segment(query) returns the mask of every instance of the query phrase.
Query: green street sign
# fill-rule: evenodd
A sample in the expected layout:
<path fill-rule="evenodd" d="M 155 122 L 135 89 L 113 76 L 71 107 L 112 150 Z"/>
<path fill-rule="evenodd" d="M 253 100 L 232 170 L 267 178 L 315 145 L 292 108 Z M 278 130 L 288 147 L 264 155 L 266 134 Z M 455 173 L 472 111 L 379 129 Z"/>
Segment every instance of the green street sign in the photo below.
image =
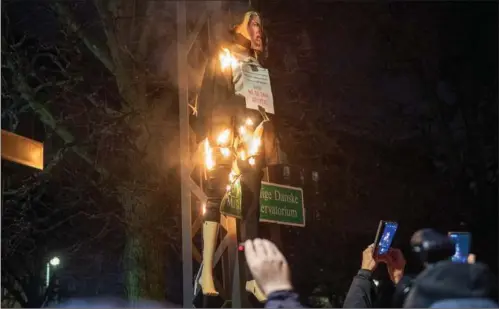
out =
<path fill-rule="evenodd" d="M 299 188 L 271 183 L 262 182 L 260 193 L 260 222 L 264 222 L 275 223 L 285 225 L 305 227 L 305 212 L 303 198 L 303 190 Z M 232 217 L 241 218 L 241 188 L 238 180 L 232 186 L 228 196 L 221 202 L 221 213 Z"/>
<path fill-rule="evenodd" d="M 305 227 L 305 211 L 303 197 L 303 190 L 299 188 L 271 183 L 263 182 L 260 192 L 260 222 L 265 222 L 276 223 L 286 225 Z"/>
<path fill-rule="evenodd" d="M 238 178 L 232 185 L 230 190 L 224 199 L 222 200 L 221 205 L 220 212 L 227 216 L 235 217 L 240 219 L 241 215 L 242 207 L 241 208 L 242 200 L 242 195 L 241 186 Z"/>

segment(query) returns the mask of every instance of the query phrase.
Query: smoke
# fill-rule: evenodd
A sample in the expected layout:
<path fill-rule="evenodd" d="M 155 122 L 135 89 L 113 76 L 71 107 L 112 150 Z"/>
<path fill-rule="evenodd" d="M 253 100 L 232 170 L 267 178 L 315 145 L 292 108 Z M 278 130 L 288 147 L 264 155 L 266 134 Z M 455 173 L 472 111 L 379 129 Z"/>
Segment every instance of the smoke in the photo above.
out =
<path fill-rule="evenodd" d="M 227 38 L 230 29 L 242 20 L 242 16 L 249 8 L 248 1 L 185 1 L 186 9 L 186 25 L 177 25 L 177 1 L 150 1 L 148 11 L 152 14 L 155 21 L 154 34 L 150 36 L 155 39 L 155 47 L 152 53 L 149 69 L 161 78 L 177 86 L 178 71 L 177 50 L 177 27 L 187 27 L 187 38 L 192 34 L 194 29 L 205 12 L 209 14 L 208 21 L 202 28 L 188 55 L 188 65 L 184 69 L 189 81 L 188 86 L 191 91 L 198 88 L 201 83 L 205 65 L 207 60 L 213 57 L 213 49 L 217 43 Z"/>

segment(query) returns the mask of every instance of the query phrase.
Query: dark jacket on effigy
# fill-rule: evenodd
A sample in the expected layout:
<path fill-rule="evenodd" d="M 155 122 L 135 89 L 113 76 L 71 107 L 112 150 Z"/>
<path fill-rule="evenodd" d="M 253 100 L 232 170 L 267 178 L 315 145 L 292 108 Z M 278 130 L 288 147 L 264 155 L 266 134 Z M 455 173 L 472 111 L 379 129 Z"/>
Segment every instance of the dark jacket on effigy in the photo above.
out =
<path fill-rule="evenodd" d="M 201 86 L 196 102 L 197 115 L 193 115 L 190 120 L 192 129 L 196 135 L 196 143 L 200 143 L 204 138 L 209 137 L 212 141 L 218 133 L 227 128 L 236 128 L 243 123 L 245 118 L 250 117 L 254 122 L 256 126 L 264 119 L 259 111 L 246 108 L 246 102 L 244 97 L 235 94 L 233 79 L 230 70 L 222 71 L 218 53 L 212 57 L 206 67 Z M 264 133 L 262 139 L 264 150 L 266 165 L 272 165 L 286 162 L 285 156 L 280 148 L 276 133 L 272 121 L 269 121 L 264 124 Z M 227 44 L 220 46 L 217 51 L 221 51 L 224 46 L 233 52 L 235 44 Z"/>

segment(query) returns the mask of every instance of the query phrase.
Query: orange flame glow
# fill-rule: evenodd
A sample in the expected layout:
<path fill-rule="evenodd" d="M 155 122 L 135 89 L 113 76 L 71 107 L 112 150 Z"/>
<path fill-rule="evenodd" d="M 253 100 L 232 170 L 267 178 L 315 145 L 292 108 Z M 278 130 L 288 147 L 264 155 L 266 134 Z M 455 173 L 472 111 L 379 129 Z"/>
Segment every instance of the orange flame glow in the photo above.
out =
<path fill-rule="evenodd" d="M 230 67 L 233 69 L 238 66 L 238 61 L 232 56 L 230 52 L 227 48 L 223 48 L 221 54 L 220 52 L 219 58 L 221 63 L 221 67 L 222 71 L 224 71 L 228 68 Z"/>
<path fill-rule="evenodd" d="M 226 146 L 229 141 L 231 132 L 230 129 L 227 129 L 222 132 L 221 132 L 217 138 L 217 145 L 222 146 Z"/>
<path fill-rule="evenodd" d="M 215 164 L 212 148 L 210 147 L 208 139 L 206 139 L 204 145 L 204 146 L 205 166 L 207 170 L 211 170 L 214 168 Z"/>

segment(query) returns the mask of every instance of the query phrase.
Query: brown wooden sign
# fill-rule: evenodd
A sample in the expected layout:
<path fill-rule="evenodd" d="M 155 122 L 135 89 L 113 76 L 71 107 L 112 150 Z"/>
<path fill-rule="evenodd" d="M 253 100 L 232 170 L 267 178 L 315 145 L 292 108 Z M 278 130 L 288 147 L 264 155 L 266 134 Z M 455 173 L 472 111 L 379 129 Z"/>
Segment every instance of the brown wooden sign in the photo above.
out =
<path fill-rule="evenodd" d="M 44 150 L 43 143 L 38 142 L 22 136 L 3 130 L 1 132 L 1 158 L 10 161 L 38 169 L 43 170 L 44 156 Z"/>

